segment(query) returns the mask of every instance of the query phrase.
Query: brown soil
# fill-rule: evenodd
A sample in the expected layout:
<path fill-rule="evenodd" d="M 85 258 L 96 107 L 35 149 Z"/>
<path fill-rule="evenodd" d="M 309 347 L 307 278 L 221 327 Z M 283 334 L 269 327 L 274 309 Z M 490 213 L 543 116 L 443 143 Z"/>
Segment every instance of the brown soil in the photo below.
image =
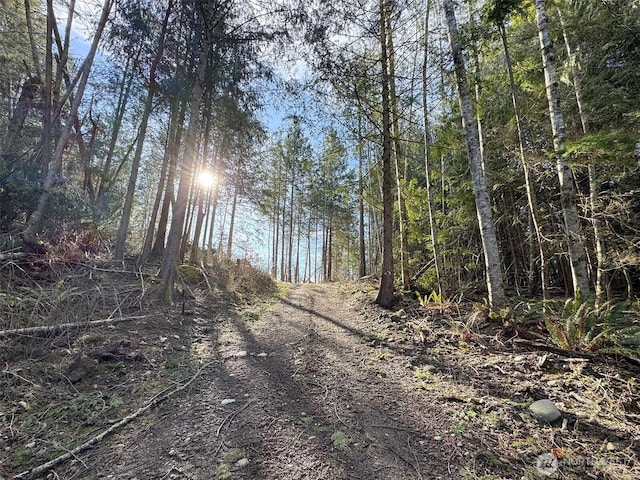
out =
<path fill-rule="evenodd" d="M 9 382 L 0 406 L 1 428 L 0 477 L 9 478 L 87 440 L 166 389 L 184 384 L 199 372 L 191 386 L 70 461 L 55 467 L 50 478 L 177 479 L 530 479 L 543 478 L 541 461 L 552 462 L 553 478 L 640 479 L 640 407 L 636 373 L 601 362 L 536 351 L 515 351 L 512 345 L 470 323 L 474 318 L 454 307 L 426 309 L 415 306 L 392 314 L 372 304 L 372 286 L 362 285 L 295 285 L 284 299 L 247 308 L 230 309 L 209 299 L 188 301 L 186 316 L 173 311 L 155 312 L 153 317 L 88 331 L 51 350 L 45 366 L 24 360 L 7 365 L 3 375 Z M 542 425 L 526 412 L 531 401 L 551 397 L 563 413 L 565 425 Z M 73 402 L 52 386 L 73 386 Z M 50 386 L 47 395 L 35 387 Z M 54 439 L 51 429 L 60 428 Z"/>

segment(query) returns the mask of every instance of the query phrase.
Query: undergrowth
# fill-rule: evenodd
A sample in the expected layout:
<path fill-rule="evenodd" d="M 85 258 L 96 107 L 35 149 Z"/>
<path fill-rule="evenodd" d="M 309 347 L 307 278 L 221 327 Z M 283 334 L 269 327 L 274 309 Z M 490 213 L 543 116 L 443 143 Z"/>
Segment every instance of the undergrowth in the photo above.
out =
<path fill-rule="evenodd" d="M 629 302 L 608 302 L 598 305 L 594 298 L 583 299 L 579 297 L 563 300 L 553 300 L 522 303 L 515 307 L 516 315 L 524 324 L 531 323 L 531 319 L 542 319 L 551 339 L 560 347 L 567 350 L 582 351 L 594 353 L 623 355 L 640 361 L 640 312 Z"/>

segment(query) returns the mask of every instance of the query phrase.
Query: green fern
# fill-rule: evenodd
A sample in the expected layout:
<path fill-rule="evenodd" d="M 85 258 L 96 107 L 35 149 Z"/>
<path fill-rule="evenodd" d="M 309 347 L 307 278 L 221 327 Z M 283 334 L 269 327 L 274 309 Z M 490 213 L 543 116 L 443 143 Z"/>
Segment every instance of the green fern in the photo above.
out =
<path fill-rule="evenodd" d="M 419 302 L 422 307 L 426 307 L 431 303 L 442 304 L 443 300 L 441 296 L 434 290 L 428 295 L 421 296 L 419 292 L 416 292 L 417 297 Z"/>
<path fill-rule="evenodd" d="M 634 358 L 638 357 L 637 349 L 640 345 L 640 325 L 633 319 L 627 302 L 607 302 L 598 306 L 592 298 L 582 301 L 579 296 L 564 302 L 560 307 L 560 302 L 547 302 L 543 317 L 546 326 L 553 340 L 561 347 L 565 349 L 607 353 L 615 353 L 630 356 Z M 630 355 L 635 348 L 636 352 Z"/>

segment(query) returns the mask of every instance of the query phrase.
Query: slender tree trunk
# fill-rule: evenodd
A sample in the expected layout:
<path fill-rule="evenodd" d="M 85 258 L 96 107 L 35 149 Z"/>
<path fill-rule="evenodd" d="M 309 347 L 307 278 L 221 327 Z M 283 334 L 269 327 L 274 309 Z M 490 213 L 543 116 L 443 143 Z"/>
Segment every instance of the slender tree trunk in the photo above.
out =
<path fill-rule="evenodd" d="M 180 247 L 184 230 L 185 218 L 193 176 L 193 164 L 196 151 L 196 137 L 200 122 L 200 106 L 203 96 L 203 88 L 210 46 L 208 39 L 208 32 L 203 32 L 203 37 L 198 67 L 191 94 L 189 121 L 185 143 L 185 149 L 181 167 L 179 185 L 166 246 L 164 251 L 161 269 L 161 275 L 162 283 L 160 295 L 167 301 L 172 301 Z M 204 9 L 206 18 L 210 6 L 206 5 Z"/>
<path fill-rule="evenodd" d="M 213 253 L 214 247 L 214 234 L 215 224 L 219 202 L 220 192 L 220 181 L 218 180 L 215 185 L 212 196 L 212 204 L 209 215 L 210 219 L 209 220 L 208 247 Z"/>
<path fill-rule="evenodd" d="M 140 264 L 144 264 L 150 253 L 152 248 L 158 213 L 166 187 L 170 161 L 171 157 L 170 152 L 171 150 L 170 145 L 174 138 L 177 127 L 177 123 L 180 106 L 175 104 L 171 107 L 171 114 L 165 144 L 163 159 L 157 191 L 148 226 L 139 262 Z"/>
<path fill-rule="evenodd" d="M 164 17 L 157 51 L 150 66 L 149 75 L 149 84 L 146 100 L 138 133 L 138 141 L 131 167 L 131 171 L 124 205 L 117 236 L 114 258 L 122 261 L 124 257 L 126 241 L 132 211 L 135 192 L 139 168 L 141 161 L 148 123 L 153 105 L 153 100 L 157 86 L 156 83 L 156 72 L 164 53 L 164 49 L 166 33 L 173 2 L 170 1 Z"/>
<path fill-rule="evenodd" d="M 91 69 L 100 40 L 111 10 L 113 0 L 104 0 L 101 16 L 88 53 L 81 67 L 82 74 L 81 75 L 75 97 L 71 105 L 68 118 L 50 162 L 37 207 L 31 216 L 27 224 L 24 234 L 27 237 L 33 235 L 39 227 L 48 203 L 51 194 L 54 187 L 59 183 L 62 172 L 62 159 L 68 137 L 74 124 L 80 104 L 83 98 Z"/>
<path fill-rule="evenodd" d="M 327 237 L 327 271 L 326 280 L 332 283 L 333 279 L 333 220 L 330 216 Z"/>
<path fill-rule="evenodd" d="M 311 281 L 311 227 L 312 223 L 311 214 L 310 212 L 309 216 L 307 228 L 307 247 L 305 263 L 305 267 L 304 282 L 306 283 Z"/>
<path fill-rule="evenodd" d="M 194 168 L 191 175 L 192 175 L 192 181 L 185 219 L 185 225 L 179 251 L 179 262 L 184 264 L 189 241 L 192 236 L 193 226 L 198 200 L 201 196 L 201 191 L 195 187 L 195 171 L 198 169 Z M 199 147 L 195 147 L 195 151 L 198 151 Z M 194 167 L 195 167 L 195 160 L 194 162 Z"/>
<path fill-rule="evenodd" d="M 358 197 L 359 219 L 359 277 L 361 278 L 365 277 L 367 273 L 366 262 L 365 225 L 364 206 L 364 193 L 363 170 L 363 141 L 364 141 L 362 133 L 362 118 L 359 114 L 358 119 L 358 138 L 358 166 L 359 170 L 358 181 Z"/>
<path fill-rule="evenodd" d="M 501 22 L 498 26 L 500 30 L 510 84 L 511 95 L 515 118 L 519 147 L 519 155 L 524 175 L 527 198 L 533 230 L 531 237 L 536 239 L 535 243 L 532 242 L 532 246 L 537 246 L 540 258 L 540 264 L 541 280 L 543 299 L 548 299 L 548 260 L 546 244 L 539 218 L 535 186 L 532 176 L 532 170 L 527 163 L 525 153 L 525 141 L 519 105 L 516 94 L 517 90 L 514 77 L 510 52 L 507 40 L 505 24 Z M 529 272 L 529 295 L 533 294 L 533 265 L 530 261 Z"/>
<path fill-rule="evenodd" d="M 184 123 L 186 114 L 187 100 L 183 99 L 182 101 L 178 100 L 179 104 L 177 107 L 180 112 L 179 117 L 175 124 L 174 134 L 169 139 L 165 152 L 168 157 L 169 166 L 162 207 L 160 214 L 155 242 L 151 254 L 151 258 L 160 258 L 164 251 L 166 239 L 169 217 L 169 211 L 175 201 L 175 182 L 177 173 L 178 161 L 178 154 L 182 141 L 182 137 L 184 130 Z"/>
<path fill-rule="evenodd" d="M 280 237 L 280 249 L 281 253 L 280 270 L 280 277 L 281 281 L 286 281 L 286 268 L 285 270 L 286 260 L 285 240 L 286 234 L 286 203 L 287 197 L 286 190 L 283 194 L 283 203 L 282 208 L 281 221 L 282 229 Z"/>
<path fill-rule="evenodd" d="M 473 33 L 474 37 L 471 42 L 471 48 L 474 70 L 473 77 L 474 81 L 475 109 L 476 126 L 477 130 L 480 160 L 483 174 L 486 175 L 483 127 L 482 121 L 482 117 L 479 110 L 481 106 L 482 88 L 482 84 L 480 76 L 480 70 L 481 72 L 479 57 L 476 34 L 477 26 L 474 10 L 474 0 L 469 0 L 468 4 L 469 24 Z"/>
<path fill-rule="evenodd" d="M 380 19 L 381 29 L 380 34 L 382 81 L 382 120 L 383 140 L 382 163 L 383 240 L 383 257 L 381 277 L 381 282 L 376 300 L 377 304 L 384 308 L 391 308 L 395 302 L 394 293 L 393 235 L 393 197 L 391 192 L 392 178 L 391 154 L 392 144 L 391 131 L 389 82 L 387 42 L 386 37 L 386 20 L 387 0 L 380 0 Z"/>
<path fill-rule="evenodd" d="M 565 126 L 560 104 L 560 97 L 559 86 L 556 74 L 552 40 L 550 34 L 545 0 L 535 0 L 536 16 L 537 21 L 550 117 L 552 129 L 557 171 L 559 177 L 561 204 L 565 226 L 565 237 L 568 246 L 574 293 L 576 297 L 581 295 L 589 296 L 591 291 L 588 277 L 585 252 L 582 242 L 581 232 L 576 201 L 573 173 L 566 159 L 562 154 L 565 138 Z"/>
<path fill-rule="evenodd" d="M 53 107 L 52 103 L 53 63 L 53 54 L 52 50 L 53 38 L 53 25 L 55 22 L 55 18 L 49 14 L 49 9 L 53 10 L 53 6 L 51 0 L 47 0 L 47 15 L 46 26 L 45 49 L 45 65 L 43 95 L 42 120 L 41 149 L 40 164 L 46 177 L 46 169 L 51 160 L 52 148 L 52 113 Z"/>
<path fill-rule="evenodd" d="M 295 192 L 295 161 L 298 159 L 290 159 L 292 163 L 291 174 L 290 203 L 289 222 L 288 248 L 287 259 L 287 276 L 286 278 L 288 282 L 292 282 L 292 268 L 293 246 L 294 220 Z"/>
<path fill-rule="evenodd" d="M 233 196 L 231 213 L 230 217 L 230 221 L 229 232 L 227 240 L 227 248 L 226 255 L 229 260 L 232 256 L 233 237 L 235 221 L 237 204 L 238 191 L 238 187 L 234 185 L 234 191 Z"/>
<path fill-rule="evenodd" d="M 34 32 L 32 19 L 30 1 L 28 0 L 24 0 L 25 18 L 29 40 L 31 51 L 32 60 L 35 77 L 42 79 L 39 56 L 36 42 L 36 38 Z"/>
<path fill-rule="evenodd" d="M 274 231 L 273 240 L 273 245 L 272 270 L 271 274 L 274 279 L 278 278 L 278 262 L 279 232 L 280 230 L 279 225 L 280 221 L 279 217 L 280 213 L 280 196 L 279 191 L 276 191 L 276 197 L 275 202 L 273 227 Z"/>
<path fill-rule="evenodd" d="M 199 246 L 202 233 L 202 229 L 205 217 L 207 213 L 204 206 L 205 202 L 205 197 L 208 193 L 205 186 L 196 181 L 195 186 L 199 193 L 198 198 L 196 220 L 190 254 L 190 262 L 196 264 L 199 262 Z M 210 95 L 205 105 L 204 112 L 206 119 L 206 123 L 203 136 L 203 144 L 200 165 L 200 170 L 204 170 L 206 166 L 206 160 L 209 149 L 210 132 L 212 127 L 212 120 L 210 110 Z"/>
<path fill-rule="evenodd" d="M 300 248 L 301 232 L 301 228 L 300 209 L 299 209 L 296 222 L 297 226 L 296 241 L 296 257 L 294 269 L 294 278 L 296 284 L 300 283 Z"/>
<path fill-rule="evenodd" d="M 428 69 L 429 47 L 429 24 L 430 18 L 431 0 L 427 0 L 425 16 L 424 36 L 423 43 L 424 53 L 422 65 L 422 95 L 423 117 L 425 168 L 425 173 L 427 197 L 430 230 L 439 297 L 444 300 L 446 296 L 446 289 L 444 283 L 443 268 L 438 237 L 438 229 L 435 216 L 435 209 L 431 176 L 431 156 L 430 149 L 431 145 L 428 96 Z"/>
<path fill-rule="evenodd" d="M 453 57 L 460 106 L 474 193 L 484 255 L 489 301 L 491 308 L 500 308 L 505 302 L 505 295 L 503 283 L 500 254 L 494 226 L 490 200 L 480 156 L 478 138 L 462 49 L 452 0 L 443 0 L 450 44 Z"/>
<path fill-rule="evenodd" d="M 598 188 L 597 181 L 596 168 L 595 164 L 590 162 L 588 166 L 589 192 L 589 205 L 591 212 L 591 219 L 594 236 L 594 241 L 596 252 L 596 275 L 595 286 L 596 304 L 599 305 L 604 301 L 605 291 L 604 285 L 606 281 L 605 260 L 605 248 L 602 236 L 604 225 L 598 214 L 599 211 L 597 197 Z M 561 10 L 558 7 L 558 13 L 562 28 L 566 51 L 572 67 L 572 72 L 574 91 L 583 133 L 586 135 L 589 133 L 589 124 L 583 100 L 582 93 L 581 80 L 576 55 L 573 51 Z"/>
<path fill-rule="evenodd" d="M 398 97 L 396 91 L 395 68 L 395 55 L 393 39 L 393 29 L 391 23 L 391 5 L 386 11 L 386 29 L 388 64 L 388 69 L 390 104 L 390 112 L 393 144 L 392 150 L 394 161 L 395 175 L 398 204 L 398 218 L 400 261 L 400 273 L 403 289 L 407 292 L 410 288 L 410 279 L 408 263 L 407 233 L 408 217 L 404 192 L 404 168 L 400 168 L 403 158 L 399 124 L 399 114 Z"/>

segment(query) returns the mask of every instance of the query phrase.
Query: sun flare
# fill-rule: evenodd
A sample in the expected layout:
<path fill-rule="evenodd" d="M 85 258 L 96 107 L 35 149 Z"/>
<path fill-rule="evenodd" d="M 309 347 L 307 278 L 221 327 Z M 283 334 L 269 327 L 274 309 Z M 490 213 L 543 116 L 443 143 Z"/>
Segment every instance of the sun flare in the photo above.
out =
<path fill-rule="evenodd" d="M 197 180 L 199 184 L 206 189 L 212 188 L 216 184 L 217 178 L 213 173 L 207 171 L 203 171 L 198 174 Z"/>

